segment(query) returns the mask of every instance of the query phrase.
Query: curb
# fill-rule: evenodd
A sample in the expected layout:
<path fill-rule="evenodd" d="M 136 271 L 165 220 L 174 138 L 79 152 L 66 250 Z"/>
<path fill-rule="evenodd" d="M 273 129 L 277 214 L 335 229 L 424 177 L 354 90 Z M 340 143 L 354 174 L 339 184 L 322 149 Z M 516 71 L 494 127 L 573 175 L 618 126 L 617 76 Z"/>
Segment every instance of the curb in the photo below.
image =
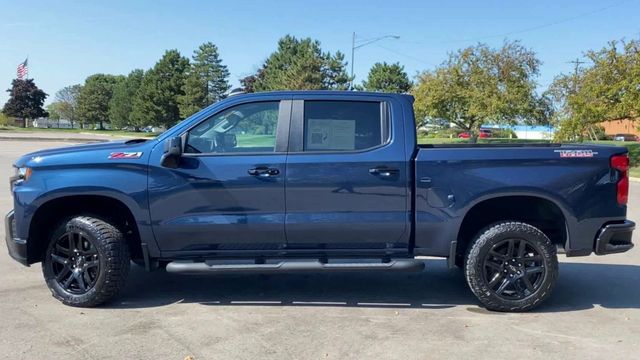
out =
<path fill-rule="evenodd" d="M 635 182 L 640 182 L 640 178 L 636 177 L 629 177 L 629 180 Z"/>
<path fill-rule="evenodd" d="M 85 138 L 67 138 L 45 137 L 6 137 L 0 136 L 0 141 L 41 141 L 64 142 L 80 142 L 84 143 L 93 142 L 105 142 L 113 140 L 119 140 L 117 139 L 107 139 Z"/>

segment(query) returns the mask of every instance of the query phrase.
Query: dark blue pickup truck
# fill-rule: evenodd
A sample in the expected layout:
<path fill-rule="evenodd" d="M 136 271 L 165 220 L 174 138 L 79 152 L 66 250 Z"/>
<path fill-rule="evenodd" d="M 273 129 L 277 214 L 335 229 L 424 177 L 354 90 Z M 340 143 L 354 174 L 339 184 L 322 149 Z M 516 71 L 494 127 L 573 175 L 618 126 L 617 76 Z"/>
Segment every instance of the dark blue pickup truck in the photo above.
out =
<path fill-rule="evenodd" d="M 68 306 L 94 306 L 113 298 L 123 286 L 132 260 L 150 270 L 161 268 L 173 273 L 202 274 L 228 272 L 363 271 L 423 271 L 423 256 L 447 257 L 450 267 L 462 266 L 470 288 L 486 308 L 501 311 L 523 311 L 533 308 L 549 296 L 558 275 L 557 251 L 570 256 L 618 253 L 631 249 L 634 223 L 626 219 L 629 162 L 626 148 L 594 145 L 417 145 L 412 96 L 380 93 L 311 91 L 262 93 L 232 96 L 201 111 L 152 140 L 130 140 L 39 151 L 24 156 L 15 162 L 15 175 L 10 179 L 15 208 L 6 217 L 6 240 L 10 255 L 25 266 L 41 261 L 44 277 L 54 296 Z"/>

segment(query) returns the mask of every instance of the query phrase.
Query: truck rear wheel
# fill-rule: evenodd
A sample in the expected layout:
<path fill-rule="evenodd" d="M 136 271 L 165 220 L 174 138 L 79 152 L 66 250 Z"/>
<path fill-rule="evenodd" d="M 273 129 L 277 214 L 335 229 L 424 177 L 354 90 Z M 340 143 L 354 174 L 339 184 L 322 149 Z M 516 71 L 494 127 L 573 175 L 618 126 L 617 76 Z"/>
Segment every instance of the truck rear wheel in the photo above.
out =
<path fill-rule="evenodd" d="M 120 230 L 113 225 L 103 220 L 87 216 L 79 216 L 65 220 L 53 231 L 42 262 L 44 278 L 54 297 L 65 304 L 80 307 L 90 307 L 98 305 L 110 300 L 119 292 L 124 285 L 130 266 L 130 256 L 127 244 Z"/>
<path fill-rule="evenodd" d="M 498 222 L 481 231 L 474 240 L 467 252 L 465 260 L 465 274 L 467 282 L 471 290 L 488 310 L 517 312 L 530 310 L 537 306 L 550 296 L 558 275 L 558 264 L 555 246 L 544 233 L 529 224 L 518 222 Z"/>

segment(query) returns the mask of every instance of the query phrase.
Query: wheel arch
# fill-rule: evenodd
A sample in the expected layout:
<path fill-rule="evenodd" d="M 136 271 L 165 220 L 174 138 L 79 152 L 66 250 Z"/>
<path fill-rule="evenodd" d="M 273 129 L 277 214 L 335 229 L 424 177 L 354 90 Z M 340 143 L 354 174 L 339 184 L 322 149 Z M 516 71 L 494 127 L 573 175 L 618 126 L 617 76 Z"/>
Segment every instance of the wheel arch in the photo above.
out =
<path fill-rule="evenodd" d="M 44 251 L 48 243 L 48 238 L 56 225 L 66 218 L 78 215 L 90 215 L 111 222 L 121 230 L 127 241 L 132 259 L 143 259 L 142 238 L 133 212 L 127 204 L 116 197 L 103 194 L 80 194 L 78 195 L 67 195 L 51 198 L 38 204 L 29 224 L 29 234 L 27 244 L 27 260 L 29 264 L 42 261 Z"/>
<path fill-rule="evenodd" d="M 569 230 L 569 216 L 565 208 L 554 199 L 545 196 L 522 193 L 523 194 L 507 194 L 490 196 L 479 199 L 471 205 L 461 221 L 456 238 L 455 261 L 456 265 L 460 265 L 466 251 L 473 238 L 481 229 L 495 222 L 508 220 L 524 222 L 539 228 L 557 247 L 568 248 Z"/>

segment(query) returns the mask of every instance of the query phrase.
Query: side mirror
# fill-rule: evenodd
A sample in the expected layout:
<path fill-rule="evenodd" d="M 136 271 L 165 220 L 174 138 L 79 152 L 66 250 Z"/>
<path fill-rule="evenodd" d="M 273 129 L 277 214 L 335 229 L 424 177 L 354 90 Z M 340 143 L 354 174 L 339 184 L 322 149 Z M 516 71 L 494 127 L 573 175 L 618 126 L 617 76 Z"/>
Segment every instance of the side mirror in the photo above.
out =
<path fill-rule="evenodd" d="M 161 158 L 161 166 L 169 168 L 177 168 L 179 164 L 182 153 L 182 138 L 178 136 L 168 139 L 164 142 L 164 152 Z"/>

